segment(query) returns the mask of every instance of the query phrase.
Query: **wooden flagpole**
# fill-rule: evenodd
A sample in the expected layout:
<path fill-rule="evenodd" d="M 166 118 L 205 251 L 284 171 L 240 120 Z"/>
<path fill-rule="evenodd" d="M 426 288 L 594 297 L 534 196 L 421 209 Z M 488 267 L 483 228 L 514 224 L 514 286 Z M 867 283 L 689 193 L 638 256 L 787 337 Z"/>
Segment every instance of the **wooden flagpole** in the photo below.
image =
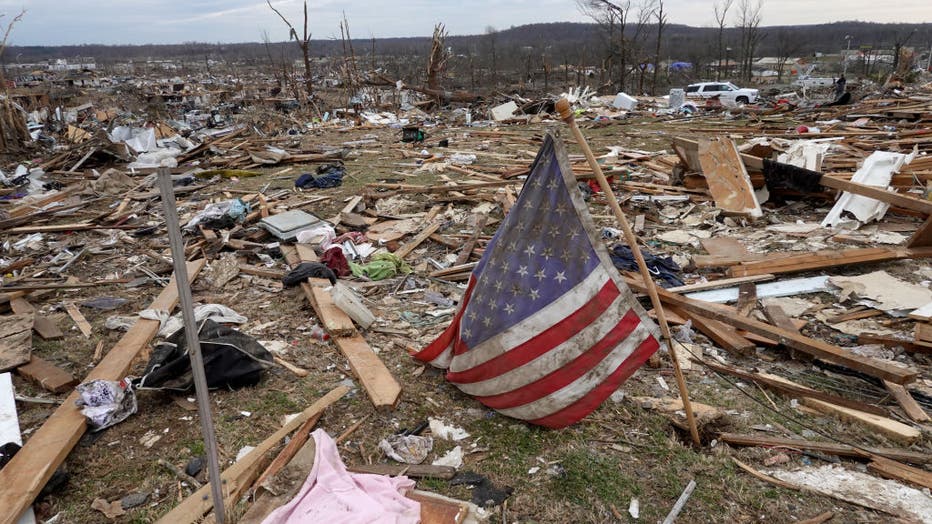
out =
<path fill-rule="evenodd" d="M 637 240 L 602 170 L 575 121 L 569 102 L 565 99 L 561 99 L 556 103 L 555 108 L 561 119 L 567 123 L 584 153 L 589 164 L 622 230 L 637 263 L 653 306 L 662 335 L 667 342 L 670 358 L 673 364 L 677 384 L 680 396 L 682 400 L 692 440 L 697 447 L 701 446 L 700 440 L 685 381 L 678 359 L 672 345 L 672 338 L 661 301 L 657 292 L 655 284 L 638 245 Z"/>

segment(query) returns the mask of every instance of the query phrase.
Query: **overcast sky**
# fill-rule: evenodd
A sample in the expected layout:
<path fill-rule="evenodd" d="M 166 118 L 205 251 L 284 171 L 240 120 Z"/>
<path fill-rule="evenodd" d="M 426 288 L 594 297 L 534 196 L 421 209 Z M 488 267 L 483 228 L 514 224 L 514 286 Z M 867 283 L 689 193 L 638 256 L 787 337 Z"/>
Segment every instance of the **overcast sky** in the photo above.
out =
<path fill-rule="evenodd" d="M 13 31 L 10 43 L 18 45 L 50 45 L 91 43 L 122 44 L 201 42 L 237 42 L 260 41 L 262 31 L 267 29 L 273 41 L 288 39 L 287 29 L 262 0 L 0 0 L 0 13 L 8 15 L 0 20 L 2 25 L 23 8 L 28 12 Z M 443 22 L 451 35 L 482 33 L 488 25 L 500 29 L 536 22 L 587 21 L 572 0 L 310 0 L 309 5 L 310 29 L 314 38 L 338 37 L 341 12 L 345 10 L 353 37 L 430 36 L 434 23 Z M 849 20 L 884 22 L 932 22 L 932 0 L 764 0 L 763 25 L 807 24 Z M 712 0 L 665 0 L 671 22 L 700 26 L 713 24 Z M 297 25 L 302 23 L 301 0 L 273 0 L 273 4 Z"/>

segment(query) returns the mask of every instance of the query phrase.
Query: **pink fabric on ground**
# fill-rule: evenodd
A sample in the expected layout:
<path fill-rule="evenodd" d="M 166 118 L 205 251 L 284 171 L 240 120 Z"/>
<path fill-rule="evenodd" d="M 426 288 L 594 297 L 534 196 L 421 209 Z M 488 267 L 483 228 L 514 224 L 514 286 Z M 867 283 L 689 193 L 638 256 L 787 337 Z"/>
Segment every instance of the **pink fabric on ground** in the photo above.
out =
<path fill-rule="evenodd" d="M 316 446 L 314 463 L 311 472 L 299 492 L 291 501 L 275 510 L 264 520 L 264 524 L 417 524 L 420 520 L 420 504 L 404 496 L 405 492 L 414 487 L 414 482 L 405 476 L 391 477 L 382 475 L 349 473 L 342 462 L 335 443 L 325 431 L 318 429 L 312 433 Z"/>

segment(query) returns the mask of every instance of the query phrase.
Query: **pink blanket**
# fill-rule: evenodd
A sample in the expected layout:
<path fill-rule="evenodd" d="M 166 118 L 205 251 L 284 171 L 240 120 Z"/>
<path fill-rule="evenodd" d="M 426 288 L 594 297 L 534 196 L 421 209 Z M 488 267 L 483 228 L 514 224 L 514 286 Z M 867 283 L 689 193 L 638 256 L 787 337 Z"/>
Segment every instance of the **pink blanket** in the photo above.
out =
<path fill-rule="evenodd" d="M 370 474 L 352 474 L 347 471 L 340 457 L 335 443 L 325 431 L 317 429 L 312 434 L 316 444 L 315 459 L 311 472 L 297 495 L 288 503 L 276 509 L 264 520 L 262 524 L 408 524 L 417 524 L 420 520 L 420 504 L 404 496 L 405 492 L 414 487 L 414 482 L 405 476 L 393 477 Z"/>

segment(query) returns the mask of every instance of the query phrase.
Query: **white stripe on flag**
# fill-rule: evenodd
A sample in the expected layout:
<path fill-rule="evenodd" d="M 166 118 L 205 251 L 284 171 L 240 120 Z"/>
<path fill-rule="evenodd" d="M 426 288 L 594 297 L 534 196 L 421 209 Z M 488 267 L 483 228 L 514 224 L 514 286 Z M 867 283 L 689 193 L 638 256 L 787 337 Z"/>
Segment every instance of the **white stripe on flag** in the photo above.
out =
<path fill-rule="evenodd" d="M 614 351 L 597 366 L 569 385 L 538 400 L 517 407 L 498 410 L 501 414 L 523 420 L 534 420 L 548 416 L 565 408 L 576 402 L 596 387 L 603 383 L 608 376 L 620 366 L 642 342 L 650 336 L 649 330 L 641 323 Z"/>
<path fill-rule="evenodd" d="M 454 345 L 450 344 L 434 359 L 428 362 L 431 366 L 436 367 L 442 369 L 448 369 L 450 365 L 451 360 L 453 356 L 453 346 Z"/>
<path fill-rule="evenodd" d="M 449 371 L 459 372 L 472 368 L 502 354 L 502 348 L 510 349 L 522 344 L 566 317 L 591 300 L 611 277 L 601 264 L 580 283 L 542 309 L 490 339 L 484 341 L 477 346 L 454 358 Z"/>
<path fill-rule="evenodd" d="M 600 317 L 564 342 L 547 351 L 534 360 L 500 375 L 476 383 L 457 383 L 458 387 L 467 394 L 478 396 L 489 396 L 505 393 L 529 384 L 562 367 L 591 348 L 614 328 L 628 312 L 629 304 L 619 295 Z"/>

